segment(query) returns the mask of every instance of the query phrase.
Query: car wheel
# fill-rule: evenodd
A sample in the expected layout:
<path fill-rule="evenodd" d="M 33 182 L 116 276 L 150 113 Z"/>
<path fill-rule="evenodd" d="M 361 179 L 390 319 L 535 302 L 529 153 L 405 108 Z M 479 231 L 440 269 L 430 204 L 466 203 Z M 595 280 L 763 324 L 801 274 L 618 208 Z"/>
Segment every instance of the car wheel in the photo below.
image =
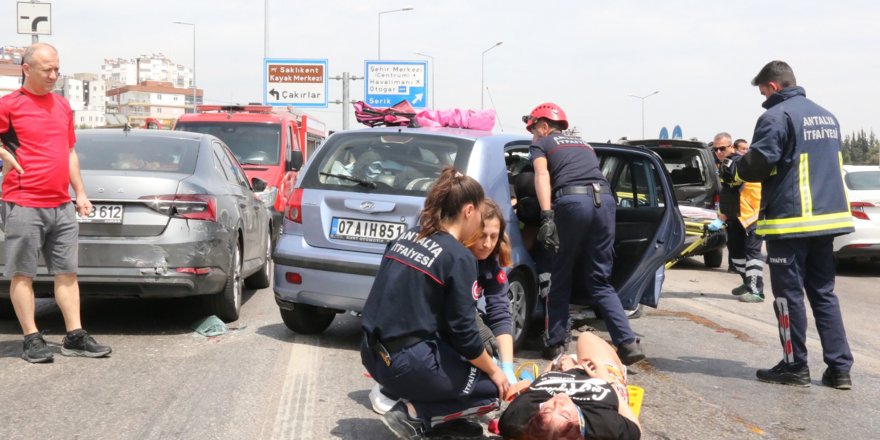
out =
<path fill-rule="evenodd" d="M 255 273 L 245 279 L 245 286 L 252 289 L 262 289 L 270 286 L 271 255 L 272 249 L 271 243 L 272 243 L 271 233 L 266 234 L 266 242 L 265 259 L 264 263 L 258 272 Z"/>
<path fill-rule="evenodd" d="M 627 318 L 632 319 L 636 319 L 641 317 L 643 313 L 644 304 L 638 304 L 636 308 L 631 310 L 628 309 L 624 309 Z"/>
<path fill-rule="evenodd" d="M 706 267 L 713 268 L 717 268 L 721 266 L 723 258 L 723 249 L 717 249 L 703 254 L 704 263 Z"/>
<path fill-rule="evenodd" d="M 296 304 L 292 310 L 279 309 L 283 321 L 288 328 L 293 331 L 300 334 L 319 334 L 326 330 L 335 318 L 336 312 L 325 308 L 302 304 Z"/>
<path fill-rule="evenodd" d="M 0 319 L 12 319 L 16 318 L 16 317 L 13 305 L 10 299 L 6 298 L 0 298 Z"/>
<path fill-rule="evenodd" d="M 243 286 L 242 273 L 241 244 L 236 243 L 233 253 L 231 267 L 229 268 L 225 287 L 222 291 L 207 298 L 208 302 L 208 310 L 225 322 L 231 322 L 239 319 Z"/>
<path fill-rule="evenodd" d="M 519 347 L 525 339 L 531 322 L 531 317 L 534 305 L 535 294 L 534 289 L 528 287 L 527 278 L 519 272 L 512 272 L 509 277 L 508 296 L 510 303 L 510 310 L 513 323 L 513 342 L 515 347 Z"/>

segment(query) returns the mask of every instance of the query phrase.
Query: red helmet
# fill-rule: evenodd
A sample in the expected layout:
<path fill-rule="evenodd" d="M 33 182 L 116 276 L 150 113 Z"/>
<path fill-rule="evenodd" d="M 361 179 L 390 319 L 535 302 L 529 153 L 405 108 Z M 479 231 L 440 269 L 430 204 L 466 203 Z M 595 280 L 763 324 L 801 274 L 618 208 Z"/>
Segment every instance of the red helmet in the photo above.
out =
<path fill-rule="evenodd" d="M 523 116 L 523 121 L 527 124 L 526 128 L 530 131 L 533 125 L 537 122 L 539 118 L 543 118 L 560 123 L 562 125 L 562 129 L 568 129 L 568 122 L 564 111 L 557 104 L 547 102 L 536 106 L 529 115 Z"/>

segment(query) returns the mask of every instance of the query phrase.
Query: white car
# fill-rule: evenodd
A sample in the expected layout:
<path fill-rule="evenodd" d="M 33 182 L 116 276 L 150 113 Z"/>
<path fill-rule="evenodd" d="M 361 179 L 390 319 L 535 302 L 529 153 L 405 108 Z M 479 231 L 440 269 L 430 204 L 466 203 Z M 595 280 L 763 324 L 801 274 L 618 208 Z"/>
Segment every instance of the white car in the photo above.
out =
<path fill-rule="evenodd" d="M 880 166 L 866 166 L 844 165 L 844 179 L 847 189 L 850 206 L 855 226 L 855 232 L 836 237 L 834 241 L 834 252 L 837 259 L 856 258 L 880 258 Z"/>

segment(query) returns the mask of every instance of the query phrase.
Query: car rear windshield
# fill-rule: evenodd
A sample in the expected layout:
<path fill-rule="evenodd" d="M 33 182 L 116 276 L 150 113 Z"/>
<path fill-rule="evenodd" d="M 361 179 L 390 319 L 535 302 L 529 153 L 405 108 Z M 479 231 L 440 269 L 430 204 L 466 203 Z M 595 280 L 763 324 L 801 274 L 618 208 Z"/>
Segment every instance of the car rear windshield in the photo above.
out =
<path fill-rule="evenodd" d="M 303 187 L 351 191 L 424 196 L 428 188 L 436 179 L 443 167 L 451 165 L 460 170 L 464 169 L 473 147 L 473 140 L 429 134 L 405 132 L 401 133 L 361 131 L 334 135 L 321 147 L 309 168 L 303 182 Z"/>
<path fill-rule="evenodd" d="M 280 154 L 280 139 L 281 129 L 279 124 L 232 122 L 179 122 L 175 129 L 179 130 L 213 135 L 224 142 L 242 165 L 278 165 Z"/>
<path fill-rule="evenodd" d="M 706 183 L 705 176 L 707 175 L 705 162 L 698 149 L 658 147 L 651 149 L 661 156 L 675 186 L 688 185 L 702 185 Z"/>
<path fill-rule="evenodd" d="M 861 171 L 857 172 L 850 172 L 845 175 L 845 179 L 847 187 L 852 190 L 880 190 L 880 171 Z"/>
<path fill-rule="evenodd" d="M 75 148 L 82 170 L 111 170 L 178 173 L 183 174 L 190 174 L 194 173 L 198 152 L 199 142 L 192 140 L 171 138 L 128 136 L 81 136 L 76 143 Z"/>

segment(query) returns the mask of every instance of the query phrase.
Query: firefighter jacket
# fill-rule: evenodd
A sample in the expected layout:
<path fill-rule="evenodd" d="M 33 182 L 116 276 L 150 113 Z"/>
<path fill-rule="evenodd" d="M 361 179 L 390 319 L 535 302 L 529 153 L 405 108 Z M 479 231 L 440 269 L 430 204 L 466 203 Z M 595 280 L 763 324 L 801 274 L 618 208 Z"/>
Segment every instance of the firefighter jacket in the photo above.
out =
<path fill-rule="evenodd" d="M 723 173 L 737 181 L 762 182 L 761 209 L 757 223 L 757 233 L 767 239 L 775 239 L 845 234 L 852 232 L 854 228 L 843 180 L 840 129 L 838 122 L 832 113 L 807 99 L 803 87 L 792 86 L 783 89 L 769 97 L 762 105 L 768 110 L 760 116 L 756 124 L 752 145 L 746 155 L 726 161 Z"/>

